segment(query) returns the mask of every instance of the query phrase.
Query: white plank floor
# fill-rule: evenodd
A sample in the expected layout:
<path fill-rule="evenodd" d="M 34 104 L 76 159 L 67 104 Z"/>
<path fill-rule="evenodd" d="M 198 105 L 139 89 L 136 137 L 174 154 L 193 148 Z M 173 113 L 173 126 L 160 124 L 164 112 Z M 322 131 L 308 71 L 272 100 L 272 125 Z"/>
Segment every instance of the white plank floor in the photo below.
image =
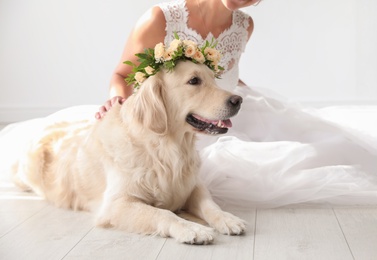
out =
<path fill-rule="evenodd" d="M 159 259 L 163 260 L 176 259 L 182 260 L 187 259 L 214 259 L 218 260 L 227 259 L 268 260 L 293 259 L 347 260 L 345 259 L 372 260 L 377 259 L 377 207 L 361 207 L 335 208 L 312 206 L 270 209 L 229 210 L 239 216 L 248 222 L 247 232 L 242 236 L 225 236 L 218 234 L 213 245 L 198 246 L 179 244 L 175 240 L 167 238 L 143 236 L 110 229 L 94 228 L 92 215 L 87 212 L 75 212 L 56 208 L 42 200 L 32 193 L 23 193 L 13 186 L 1 184 L 0 189 L 0 260 L 36 259 L 40 260 L 67 259 Z"/>
<path fill-rule="evenodd" d="M 249 222 L 247 232 L 242 236 L 226 236 L 218 234 L 213 245 L 198 246 L 179 244 L 174 239 L 155 237 L 143 236 L 110 229 L 94 228 L 92 215 L 87 212 L 76 212 L 56 208 L 32 194 L 20 192 L 15 187 L 0 187 L 0 259 L 117 259 L 221 259 L 322 259 L 338 259 L 342 260 L 351 259 L 369 260 L 377 259 L 377 207 L 364 208 L 336 208 L 302 207 L 271 209 L 229 210 Z"/>

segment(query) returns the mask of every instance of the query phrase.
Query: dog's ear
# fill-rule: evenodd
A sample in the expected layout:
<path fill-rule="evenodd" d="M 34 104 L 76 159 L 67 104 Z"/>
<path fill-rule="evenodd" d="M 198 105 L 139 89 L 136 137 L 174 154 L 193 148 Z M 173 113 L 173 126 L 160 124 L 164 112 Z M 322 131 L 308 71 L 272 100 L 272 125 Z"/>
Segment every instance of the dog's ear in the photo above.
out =
<path fill-rule="evenodd" d="M 163 86 L 161 81 L 156 74 L 155 76 L 150 77 L 141 85 L 139 90 L 137 91 L 135 99 L 133 115 L 136 120 L 145 127 L 158 134 L 166 134 L 168 126 L 167 117 L 167 113 L 163 95 Z"/>

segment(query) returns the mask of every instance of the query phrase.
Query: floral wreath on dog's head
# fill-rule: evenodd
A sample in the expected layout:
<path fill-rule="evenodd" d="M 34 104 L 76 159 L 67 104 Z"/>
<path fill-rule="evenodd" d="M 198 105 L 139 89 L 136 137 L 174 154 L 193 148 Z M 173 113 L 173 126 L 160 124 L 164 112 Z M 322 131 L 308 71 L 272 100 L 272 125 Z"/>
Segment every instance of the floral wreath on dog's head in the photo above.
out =
<path fill-rule="evenodd" d="M 225 69 L 218 64 L 222 56 L 219 51 L 215 49 L 217 44 L 213 39 L 211 42 L 206 41 L 202 47 L 199 47 L 195 42 L 188 40 L 180 40 L 177 34 L 173 34 L 175 38 L 167 49 L 163 43 L 158 43 L 153 50 L 152 48 L 145 49 L 144 53 L 135 54 L 138 58 L 139 65 L 136 65 L 130 61 L 126 61 L 123 63 L 133 67 L 132 71 L 125 80 L 129 84 L 133 84 L 135 89 L 138 89 L 143 82 L 149 77 L 155 75 L 162 67 L 167 69 L 169 71 L 173 70 L 177 63 L 182 60 L 188 60 L 195 63 L 204 64 L 216 73 L 214 74 L 218 79 L 221 71 Z"/>

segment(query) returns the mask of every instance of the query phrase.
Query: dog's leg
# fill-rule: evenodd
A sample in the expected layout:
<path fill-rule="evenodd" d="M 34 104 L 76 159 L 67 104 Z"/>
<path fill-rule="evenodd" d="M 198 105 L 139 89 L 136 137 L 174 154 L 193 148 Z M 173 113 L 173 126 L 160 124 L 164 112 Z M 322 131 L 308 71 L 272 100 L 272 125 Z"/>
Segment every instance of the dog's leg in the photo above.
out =
<path fill-rule="evenodd" d="M 160 209 L 146 204 L 139 201 L 130 201 L 123 197 L 112 201 L 105 207 L 103 207 L 97 219 L 97 225 L 108 227 L 110 226 L 128 231 L 129 232 L 144 234 L 159 235 L 163 237 L 172 237 L 181 243 L 196 244 L 208 244 L 212 242 L 214 238 L 214 234 L 213 229 L 199 224 L 182 219 L 169 210 Z"/>
<path fill-rule="evenodd" d="M 191 195 L 186 204 L 185 209 L 189 212 L 201 218 L 207 222 L 210 226 L 214 228 L 218 231 L 223 234 L 232 235 L 238 235 L 242 234 L 245 230 L 245 221 L 227 212 L 222 211 L 220 207 L 214 202 L 209 192 L 203 185 L 199 184 L 194 190 Z"/>

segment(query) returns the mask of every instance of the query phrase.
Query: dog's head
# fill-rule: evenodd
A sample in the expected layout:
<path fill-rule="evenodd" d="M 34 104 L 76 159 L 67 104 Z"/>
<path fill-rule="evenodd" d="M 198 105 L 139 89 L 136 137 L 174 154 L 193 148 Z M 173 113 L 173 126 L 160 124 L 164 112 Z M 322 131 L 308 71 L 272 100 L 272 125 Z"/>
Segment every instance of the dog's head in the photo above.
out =
<path fill-rule="evenodd" d="M 227 91 L 221 89 L 217 86 L 214 73 L 207 66 L 200 64 L 196 64 L 190 61 L 180 61 L 171 72 L 164 70 L 159 72 L 154 76 L 149 77 L 140 87 L 138 91 L 134 96 L 134 102 L 132 102 L 132 115 L 142 126 L 147 128 L 158 134 L 166 134 L 172 131 L 194 131 L 213 135 L 226 133 L 232 125 L 229 118 L 237 114 L 241 106 L 242 98 Z"/>

